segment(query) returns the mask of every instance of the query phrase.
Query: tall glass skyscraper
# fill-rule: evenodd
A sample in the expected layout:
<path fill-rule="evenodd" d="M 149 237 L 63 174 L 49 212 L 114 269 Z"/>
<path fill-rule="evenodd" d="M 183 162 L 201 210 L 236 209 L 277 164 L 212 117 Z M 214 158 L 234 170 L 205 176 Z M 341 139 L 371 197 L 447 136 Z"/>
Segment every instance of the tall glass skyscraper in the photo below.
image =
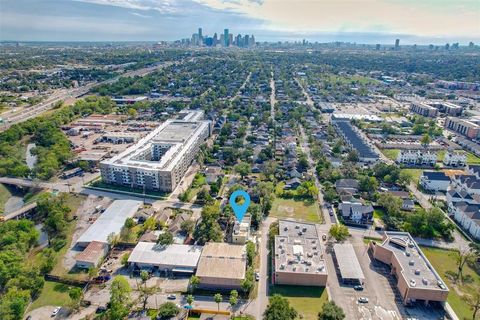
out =
<path fill-rule="evenodd" d="M 228 47 L 229 43 L 229 29 L 224 29 L 224 44 L 223 42 L 224 47 Z"/>

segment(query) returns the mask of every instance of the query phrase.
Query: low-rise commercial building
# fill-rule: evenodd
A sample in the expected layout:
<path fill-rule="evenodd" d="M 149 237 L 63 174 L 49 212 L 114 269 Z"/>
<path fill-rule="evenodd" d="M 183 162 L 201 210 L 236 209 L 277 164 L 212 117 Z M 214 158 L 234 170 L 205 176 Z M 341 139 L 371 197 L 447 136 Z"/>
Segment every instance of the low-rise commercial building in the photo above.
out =
<path fill-rule="evenodd" d="M 224 243 L 216 243 L 210 242 L 205 245 L 202 251 L 198 264 L 196 275 L 200 280 L 199 288 L 206 289 L 224 290 L 241 289 L 241 282 L 245 279 L 247 258 L 245 245 L 241 245 Z"/>
<path fill-rule="evenodd" d="M 202 250 L 202 246 L 186 245 L 180 244 L 162 245 L 150 242 L 139 242 L 130 255 L 128 259 L 129 266 L 134 269 L 148 269 L 154 271 L 164 272 L 167 274 L 182 274 L 191 275 L 195 273 Z"/>
<path fill-rule="evenodd" d="M 99 217 L 79 238 L 75 244 L 81 247 L 87 247 L 90 243 L 94 241 L 106 244 L 108 244 L 109 235 L 118 235 L 124 225 L 127 218 L 133 217 L 142 204 L 142 201 L 128 200 L 115 200 Z"/>
<path fill-rule="evenodd" d="M 92 241 L 84 250 L 75 257 L 76 265 L 79 268 L 87 269 L 94 268 L 98 267 L 100 263 L 106 255 L 108 251 L 108 244 L 101 242 L 96 241 Z"/>
<path fill-rule="evenodd" d="M 133 146 L 110 159 L 102 161 L 100 165 L 102 180 L 107 183 L 142 189 L 170 192 L 174 190 L 181 180 L 198 152 L 200 146 L 210 134 L 210 121 L 168 120 L 161 125 Z M 196 114 L 193 118 L 197 118 Z"/>
<path fill-rule="evenodd" d="M 273 262 L 274 268 L 274 284 L 312 286 L 326 286 L 328 276 L 324 254 L 325 253 L 317 233 L 316 226 L 312 224 L 286 220 L 279 220 L 279 235 L 275 237 L 275 242 Z"/>
<path fill-rule="evenodd" d="M 391 268 L 391 273 L 396 279 L 396 285 L 404 304 L 409 304 L 422 301 L 426 303 L 433 301 L 444 303 L 447 299 L 449 292 L 448 288 L 411 236 L 408 232 L 386 232 L 382 243 L 370 242 L 369 247 L 372 252 L 375 259 L 384 263 Z"/>

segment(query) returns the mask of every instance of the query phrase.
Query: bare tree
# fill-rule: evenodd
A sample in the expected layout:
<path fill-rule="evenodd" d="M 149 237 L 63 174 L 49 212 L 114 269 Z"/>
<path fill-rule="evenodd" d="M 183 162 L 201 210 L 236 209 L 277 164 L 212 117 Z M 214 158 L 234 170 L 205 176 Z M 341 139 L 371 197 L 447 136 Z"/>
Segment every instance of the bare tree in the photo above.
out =
<path fill-rule="evenodd" d="M 457 276 L 455 280 L 456 283 L 459 279 L 461 284 L 463 280 L 463 269 L 466 263 L 473 257 L 473 252 L 469 249 L 465 249 L 463 250 L 457 251 L 456 255 L 457 271 Z"/>
<path fill-rule="evenodd" d="M 478 291 L 473 294 L 474 295 L 469 295 L 466 297 L 466 301 L 468 305 L 469 305 L 473 312 L 472 320 L 475 320 L 477 314 L 480 309 L 480 292 Z"/>

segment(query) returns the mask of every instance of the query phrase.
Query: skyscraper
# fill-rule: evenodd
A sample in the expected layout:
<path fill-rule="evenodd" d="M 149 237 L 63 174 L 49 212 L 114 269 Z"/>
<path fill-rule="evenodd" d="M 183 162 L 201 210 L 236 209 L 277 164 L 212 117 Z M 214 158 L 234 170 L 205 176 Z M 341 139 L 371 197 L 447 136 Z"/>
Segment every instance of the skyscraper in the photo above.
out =
<path fill-rule="evenodd" d="M 395 49 L 398 50 L 399 49 L 399 45 L 400 41 L 401 40 L 397 39 L 395 41 Z"/>
<path fill-rule="evenodd" d="M 213 46 L 216 46 L 218 43 L 218 38 L 217 33 L 214 33 L 213 40 Z"/>
<path fill-rule="evenodd" d="M 380 50 L 381 45 L 380 44 L 376 44 L 376 49 L 377 51 Z"/>
<path fill-rule="evenodd" d="M 231 46 L 233 43 L 233 34 L 229 34 L 228 37 L 228 44 L 226 45 Z"/>
<path fill-rule="evenodd" d="M 198 28 L 198 32 L 199 38 L 202 38 L 203 36 L 202 32 L 202 28 L 200 28 L 202 27 Z"/>
<path fill-rule="evenodd" d="M 228 47 L 229 43 L 229 29 L 224 29 L 223 40 L 224 40 L 223 45 L 224 47 Z"/>

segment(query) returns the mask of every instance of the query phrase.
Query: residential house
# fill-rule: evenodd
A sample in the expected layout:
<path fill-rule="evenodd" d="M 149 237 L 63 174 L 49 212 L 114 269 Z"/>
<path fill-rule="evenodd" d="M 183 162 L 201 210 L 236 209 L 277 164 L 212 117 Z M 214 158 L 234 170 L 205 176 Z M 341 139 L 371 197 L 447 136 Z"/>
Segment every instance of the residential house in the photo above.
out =
<path fill-rule="evenodd" d="M 371 204 L 365 205 L 361 203 L 344 202 L 339 205 L 339 210 L 341 214 L 345 221 L 349 222 L 353 222 L 359 224 L 371 224 L 373 221 L 373 214 L 374 210 Z"/>
<path fill-rule="evenodd" d="M 480 239 L 480 204 L 470 204 L 466 202 L 458 202 L 451 205 L 451 214 L 453 214 L 455 220 L 476 239 Z"/>
<path fill-rule="evenodd" d="M 458 152 L 448 151 L 445 155 L 443 162 L 445 166 L 452 167 L 465 167 L 466 163 L 466 154 L 462 152 Z"/>
<path fill-rule="evenodd" d="M 343 193 L 356 194 L 358 191 L 359 185 L 359 181 L 355 179 L 340 179 L 335 182 L 335 187 L 338 194 Z"/>
<path fill-rule="evenodd" d="M 450 178 L 443 172 L 427 171 L 424 171 L 421 176 L 420 179 L 420 184 L 425 190 L 432 191 L 447 191 L 448 188 L 450 183 Z"/>

